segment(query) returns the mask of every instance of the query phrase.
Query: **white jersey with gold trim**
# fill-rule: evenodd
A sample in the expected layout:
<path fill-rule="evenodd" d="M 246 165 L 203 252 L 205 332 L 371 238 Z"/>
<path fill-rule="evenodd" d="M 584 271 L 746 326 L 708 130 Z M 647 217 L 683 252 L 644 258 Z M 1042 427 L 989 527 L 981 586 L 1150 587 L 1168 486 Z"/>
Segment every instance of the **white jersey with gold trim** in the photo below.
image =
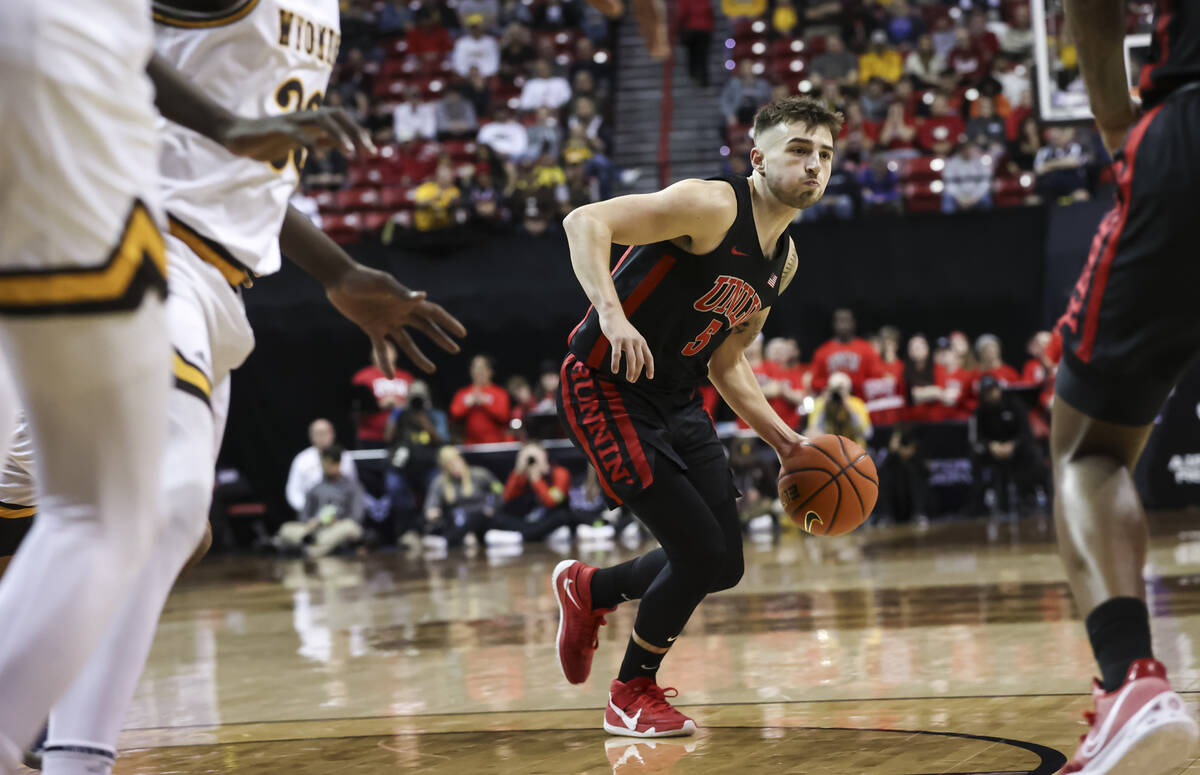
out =
<path fill-rule="evenodd" d="M 222 106 L 243 117 L 263 117 L 314 108 L 321 104 L 340 42 L 338 0 L 243 0 L 222 15 L 206 17 L 173 9 L 166 0 L 154 3 L 155 50 Z M 277 240 L 288 203 L 298 184 L 302 153 L 268 164 L 237 157 L 215 143 L 176 124 L 163 121 L 160 168 L 163 207 L 173 219 L 224 248 L 233 259 L 258 276 L 277 272 L 281 259 Z"/>
<path fill-rule="evenodd" d="M 18 422 L 7 458 L 0 469 L 0 519 L 7 514 L 11 516 L 14 510 L 21 511 L 20 516 L 29 516 L 25 512 L 36 505 L 36 500 L 33 476 L 34 468 L 34 448 L 27 421 L 22 415 Z"/>

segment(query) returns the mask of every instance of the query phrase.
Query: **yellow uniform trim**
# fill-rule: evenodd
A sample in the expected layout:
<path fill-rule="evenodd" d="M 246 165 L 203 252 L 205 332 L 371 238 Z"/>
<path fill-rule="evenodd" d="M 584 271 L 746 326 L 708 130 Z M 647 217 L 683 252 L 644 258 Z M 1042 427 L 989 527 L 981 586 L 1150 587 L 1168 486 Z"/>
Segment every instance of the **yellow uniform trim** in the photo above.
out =
<path fill-rule="evenodd" d="M 0 519 L 20 519 L 34 516 L 36 511 L 35 507 L 11 507 L 7 505 L 0 509 Z"/>
<path fill-rule="evenodd" d="M 212 387 L 209 379 L 200 368 L 189 362 L 176 350 L 173 354 L 173 372 L 175 379 L 176 387 L 197 396 L 207 403 L 211 400 Z"/>
<path fill-rule="evenodd" d="M 135 199 L 125 223 L 120 241 L 106 262 L 95 268 L 62 268 L 0 272 L 0 309 L 10 312 L 52 312 L 64 307 L 85 307 L 92 309 L 136 307 L 146 285 L 159 285 L 165 292 L 166 265 L 164 240 L 159 230 L 143 203 Z"/>
<path fill-rule="evenodd" d="M 153 18 L 156 23 L 167 26 L 194 29 L 219 27 L 234 23 L 242 19 L 254 10 L 260 0 L 248 0 L 245 4 L 228 12 L 205 18 L 200 14 L 170 8 L 164 4 L 154 3 Z"/>
<path fill-rule="evenodd" d="M 217 268 L 228 282 L 235 287 L 243 285 L 249 287 L 252 283 L 252 273 L 238 262 L 217 244 L 207 239 L 173 216 L 168 216 L 170 234 L 186 244 L 199 258 Z"/>

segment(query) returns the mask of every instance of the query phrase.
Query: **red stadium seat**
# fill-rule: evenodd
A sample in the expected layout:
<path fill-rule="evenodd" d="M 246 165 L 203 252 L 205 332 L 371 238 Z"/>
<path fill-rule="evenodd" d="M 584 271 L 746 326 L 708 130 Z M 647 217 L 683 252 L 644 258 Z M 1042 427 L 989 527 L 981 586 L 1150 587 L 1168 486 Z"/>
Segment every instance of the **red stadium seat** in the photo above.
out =
<path fill-rule="evenodd" d="M 825 36 L 814 36 L 807 41 L 805 53 L 811 57 L 815 57 L 826 52 L 827 45 L 827 40 Z"/>
<path fill-rule="evenodd" d="M 337 205 L 339 209 L 348 211 L 353 210 L 375 209 L 382 205 L 379 190 L 373 187 L 355 188 L 340 191 L 337 195 Z"/>
<path fill-rule="evenodd" d="M 907 212 L 935 212 L 941 210 L 942 204 L 943 183 L 939 180 L 907 184 L 903 190 L 906 208 Z"/>
<path fill-rule="evenodd" d="M 941 179 L 945 163 L 945 159 L 938 157 L 919 157 L 904 161 L 901 166 L 900 175 L 902 181 L 909 182 L 925 182 Z"/>
<path fill-rule="evenodd" d="M 807 47 L 805 41 L 800 38 L 791 39 L 787 38 L 781 38 L 776 40 L 771 44 L 770 51 L 772 57 L 788 58 L 805 53 Z"/>
<path fill-rule="evenodd" d="M 392 211 L 400 209 L 411 209 L 413 206 L 413 190 L 400 186 L 389 186 L 380 189 L 381 209 Z"/>
<path fill-rule="evenodd" d="M 370 233 L 379 232 L 391 217 L 391 213 L 387 212 L 363 212 L 362 217 L 363 231 Z"/>
<path fill-rule="evenodd" d="M 404 56 L 407 52 L 407 40 L 403 37 L 383 39 L 378 43 L 386 54 L 390 57 Z"/>
<path fill-rule="evenodd" d="M 993 182 L 994 202 L 996 207 L 1013 207 L 1026 205 L 1034 194 L 1035 179 L 1032 173 L 1025 172 L 1018 176 L 1008 176 L 999 178 Z"/>
<path fill-rule="evenodd" d="M 313 190 L 308 192 L 313 198 L 321 210 L 332 210 L 336 209 L 336 192 L 328 190 Z"/>
<path fill-rule="evenodd" d="M 322 229 L 333 239 L 337 242 L 343 244 L 357 241 L 362 228 L 362 217 L 355 212 L 342 215 L 334 214 L 322 214 Z"/>

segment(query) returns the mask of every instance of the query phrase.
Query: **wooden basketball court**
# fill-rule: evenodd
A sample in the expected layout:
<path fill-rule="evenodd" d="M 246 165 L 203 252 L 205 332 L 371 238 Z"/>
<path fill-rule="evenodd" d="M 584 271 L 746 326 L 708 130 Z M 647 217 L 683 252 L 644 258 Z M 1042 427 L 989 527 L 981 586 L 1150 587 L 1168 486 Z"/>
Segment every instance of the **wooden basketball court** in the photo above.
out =
<path fill-rule="evenodd" d="M 399 554 L 312 561 L 214 557 L 184 579 L 170 600 L 124 733 L 117 774 L 226 773 L 233 775 L 424 772 L 437 773 L 802 773 L 838 775 L 1049 775 L 1059 769 L 1085 729 L 1081 721 L 1092 664 L 1087 640 L 1070 600 L 1046 522 L 1033 519 L 1016 525 L 975 522 L 933 526 L 929 530 L 865 528 L 841 539 L 788 535 L 765 547 L 747 542 L 747 573 L 740 587 L 705 600 L 660 672 L 660 684 L 679 687 L 678 705 L 703 727 L 697 737 L 645 742 L 607 736 L 601 728 L 602 712 L 634 616 L 632 603 L 609 618 L 589 683 L 570 687 L 559 673 L 553 648 L 558 614 L 547 579 L 560 556 L 539 545 L 507 559 L 455 552 L 436 562 Z M 1161 513 L 1155 517 L 1148 591 L 1157 649 L 1179 691 L 1193 704 L 1200 696 L 1200 518 Z M 632 555 L 620 547 L 571 554 L 601 565 Z"/>

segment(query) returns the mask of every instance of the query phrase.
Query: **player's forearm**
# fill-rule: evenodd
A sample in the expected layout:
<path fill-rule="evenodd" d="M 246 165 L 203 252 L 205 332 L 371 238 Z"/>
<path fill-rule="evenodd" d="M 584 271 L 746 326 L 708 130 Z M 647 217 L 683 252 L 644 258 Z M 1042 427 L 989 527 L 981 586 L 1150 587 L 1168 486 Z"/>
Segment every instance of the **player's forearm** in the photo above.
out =
<path fill-rule="evenodd" d="M 295 208 L 289 206 L 284 218 L 279 240 L 281 251 L 285 257 L 315 279 L 325 287 L 331 286 L 349 270 L 357 266 L 356 262 L 326 234 Z"/>
<path fill-rule="evenodd" d="M 1128 126 L 1133 118 L 1124 58 L 1124 3 L 1120 0 L 1065 0 L 1065 13 L 1077 48 L 1080 69 L 1085 83 L 1093 113 L 1099 126 L 1103 128 Z"/>
<path fill-rule="evenodd" d="M 610 271 L 610 258 L 612 242 L 612 231 L 605 223 L 581 210 L 575 210 L 564 219 L 563 224 L 568 240 L 572 265 L 577 278 L 589 300 L 601 316 L 622 312 L 620 300 L 616 291 Z"/>
<path fill-rule="evenodd" d="M 765 441 L 776 450 L 784 449 L 796 440 L 797 434 L 779 416 L 767 401 L 749 363 L 744 356 L 740 356 L 733 364 L 710 363 L 709 376 L 711 382 L 728 405 L 743 420 Z"/>
<path fill-rule="evenodd" d="M 201 90 L 197 88 L 167 60 L 158 54 L 153 54 L 147 64 L 146 72 L 154 84 L 156 91 L 156 106 L 162 115 L 168 120 L 192 130 L 223 145 L 225 134 L 237 118 L 234 114 L 217 103 Z"/>

